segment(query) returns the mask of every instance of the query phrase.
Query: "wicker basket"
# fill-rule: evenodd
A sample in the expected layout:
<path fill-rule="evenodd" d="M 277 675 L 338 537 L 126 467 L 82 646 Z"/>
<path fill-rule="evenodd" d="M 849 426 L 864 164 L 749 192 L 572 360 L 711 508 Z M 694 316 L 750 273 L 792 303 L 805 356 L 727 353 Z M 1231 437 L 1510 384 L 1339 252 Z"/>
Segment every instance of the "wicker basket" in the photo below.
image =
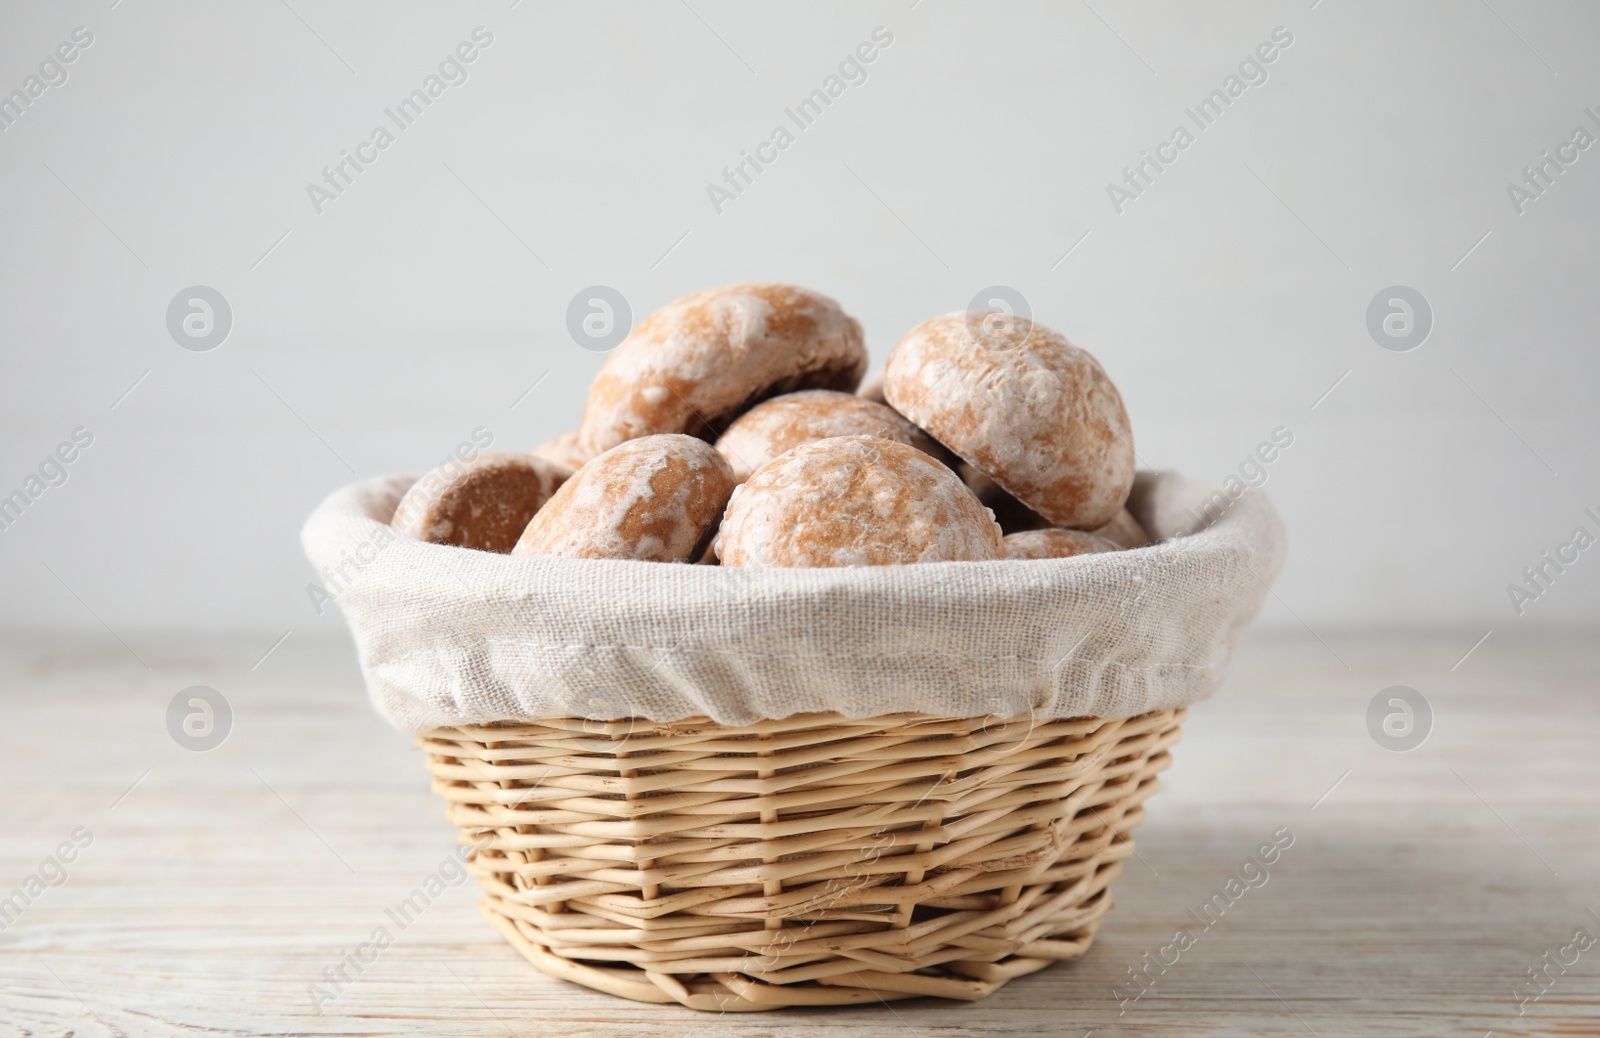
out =
<path fill-rule="evenodd" d="M 1109 887 L 1134 848 L 1130 834 L 1170 757 L 1185 711 L 1177 708 L 1116 720 L 953 719 L 907 714 L 858 719 L 820 713 L 732 728 L 705 719 L 667 723 L 570 719 L 437 729 L 418 738 L 463 842 L 478 849 L 471 866 L 484 891 L 483 913 L 543 973 L 627 998 L 718 1011 L 866 1002 L 927 996 L 978 1000 L 1019 976 L 1083 955 L 1113 904 Z"/>

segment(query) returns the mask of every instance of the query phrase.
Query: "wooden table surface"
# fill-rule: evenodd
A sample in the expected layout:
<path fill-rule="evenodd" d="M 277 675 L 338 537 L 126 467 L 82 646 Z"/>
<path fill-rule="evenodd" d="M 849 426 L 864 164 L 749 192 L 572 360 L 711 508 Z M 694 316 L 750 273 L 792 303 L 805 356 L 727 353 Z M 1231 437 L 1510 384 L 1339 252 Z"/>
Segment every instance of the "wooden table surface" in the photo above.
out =
<path fill-rule="evenodd" d="M 9 644 L 0 655 L 6 724 L 0 730 L 0 898 L 16 886 L 26 898 L 0 937 L 0 1035 L 170 1034 L 747 1036 L 1166 1035 L 1600 1035 L 1600 948 L 1575 934 L 1600 935 L 1600 637 L 1519 638 L 1498 631 L 1457 666 L 1481 630 L 1414 638 L 1249 636 L 1219 696 L 1195 708 L 1137 841 L 1138 854 L 1114 886 L 1117 905 L 1087 957 L 1019 980 L 980 1004 L 917 1001 L 857 1008 L 719 1016 L 627 1002 L 541 977 L 478 917 L 472 884 L 451 887 L 318 1010 L 309 991 L 391 919 L 384 913 L 437 870 L 456 844 L 409 740 L 384 726 L 367 706 L 349 645 L 292 637 L 254 668 L 264 642 L 137 643 L 141 664 L 111 638 Z M 209 753 L 185 749 L 167 732 L 166 707 L 177 691 L 193 684 L 218 688 L 233 709 L 228 739 Z M 1409 753 L 1382 748 L 1367 729 L 1368 702 L 1394 684 L 1417 688 L 1432 707 L 1432 732 Z M 1249 852 L 1284 828 L 1294 844 L 1206 930 L 1189 915 L 1235 875 Z M 1129 974 L 1183 928 L 1195 940 L 1135 998 Z M 65 841 L 64 866 L 46 861 Z"/>

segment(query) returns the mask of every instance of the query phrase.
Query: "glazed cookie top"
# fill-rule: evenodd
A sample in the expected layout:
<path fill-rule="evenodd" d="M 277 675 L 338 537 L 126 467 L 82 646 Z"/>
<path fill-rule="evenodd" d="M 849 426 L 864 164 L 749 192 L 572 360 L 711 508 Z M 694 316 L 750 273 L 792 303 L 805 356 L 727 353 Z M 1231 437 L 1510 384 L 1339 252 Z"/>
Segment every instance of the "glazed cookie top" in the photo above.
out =
<path fill-rule="evenodd" d="M 418 540 L 502 553 L 510 552 L 530 520 L 572 474 L 570 469 L 535 455 L 492 451 L 463 461 L 451 461 L 423 476 L 408 489 L 397 506 L 390 525 L 399 532 Z"/>
<path fill-rule="evenodd" d="M 716 443 L 716 448 L 728 460 L 739 483 L 779 454 L 805 443 L 836 436 L 867 435 L 907 444 L 941 461 L 949 455 L 933 439 L 888 406 L 851 394 L 827 390 L 809 390 L 767 399 L 733 421 Z"/>
<path fill-rule="evenodd" d="M 573 476 L 530 521 L 511 554 L 522 556 L 555 556 L 677 562 L 699 559 L 734 486 L 732 473 L 723 457 L 704 441 L 686 435 L 668 434 L 635 438 L 595 457 Z"/>
<path fill-rule="evenodd" d="M 590 389 L 579 434 L 582 448 L 595 454 L 638 436 L 659 433 L 687 433 L 711 440 L 738 414 L 766 397 L 808 387 L 853 391 L 867 367 L 867 358 L 860 325 L 828 297 L 786 284 L 737 284 L 701 291 L 675 301 L 644 319 L 608 358 Z"/>
<path fill-rule="evenodd" d="M 1005 322 L 975 335 L 965 314 L 955 313 L 929 319 L 912 330 L 892 349 L 886 369 L 885 394 L 890 404 L 1035 512 L 1059 526 L 1094 529 L 1115 517 L 1131 489 L 1135 462 L 1129 423 L 1121 396 L 1095 359 L 1054 331 L 1032 322 Z"/>
<path fill-rule="evenodd" d="M 1106 538 L 1091 532 L 1054 528 L 1023 531 L 1006 535 L 1003 542 L 1006 557 L 1010 559 L 1032 559 L 1063 558 L 1078 555 L 1119 550 L 1118 546 Z"/>
<path fill-rule="evenodd" d="M 1002 558 L 1001 532 L 990 514 L 951 470 L 917 449 L 891 440 L 859 435 L 818 440 L 797 447 L 769 461 L 733 492 L 715 544 L 722 565 L 766 568 L 870 566 L 942 561 L 978 561 Z"/>

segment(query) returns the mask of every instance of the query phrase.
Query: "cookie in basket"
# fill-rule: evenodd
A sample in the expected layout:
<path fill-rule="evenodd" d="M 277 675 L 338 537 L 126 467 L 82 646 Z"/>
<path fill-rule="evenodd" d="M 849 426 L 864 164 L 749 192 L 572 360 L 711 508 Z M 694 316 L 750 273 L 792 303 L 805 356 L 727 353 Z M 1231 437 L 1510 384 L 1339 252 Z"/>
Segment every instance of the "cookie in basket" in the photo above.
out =
<path fill-rule="evenodd" d="M 880 403 L 887 403 L 883 390 L 884 382 L 883 372 L 879 371 L 868 376 L 856 391 L 856 395 L 868 400 Z"/>
<path fill-rule="evenodd" d="M 1110 522 L 1092 532 L 1114 543 L 1121 549 L 1131 549 L 1145 546 L 1151 543 L 1147 532 L 1134 516 L 1124 506 Z"/>
<path fill-rule="evenodd" d="M 596 454 L 635 437 L 660 433 L 687 433 L 712 440 L 738 415 L 767 397 L 810 387 L 854 391 L 869 362 L 859 323 L 828 297 L 786 284 L 736 284 L 697 292 L 667 305 L 643 320 L 608 358 L 589 390 L 580 430 L 581 448 Z"/>
<path fill-rule="evenodd" d="M 966 314 L 956 313 L 928 319 L 908 333 L 892 350 L 885 371 L 885 395 L 891 405 L 1054 526 L 1093 529 L 1108 523 L 1123 506 L 1132 484 L 1135 460 L 1128 417 L 1119 393 L 1095 359 L 1059 334 L 1032 321 L 1010 321 L 974 335 Z"/>
<path fill-rule="evenodd" d="M 768 568 L 871 566 L 943 561 L 982 561 L 1002 558 L 1001 531 L 990 513 L 950 469 L 921 451 L 894 441 L 858 435 L 824 439 L 798 446 L 765 464 L 733 492 L 716 541 L 716 552 L 723 566 Z"/>
<path fill-rule="evenodd" d="M 576 471 L 595 455 L 581 448 L 578 431 L 574 429 L 557 434 L 533 449 L 531 453 Z"/>
<path fill-rule="evenodd" d="M 1050 527 L 1050 522 L 1031 510 L 1006 491 L 981 471 L 964 461 L 958 461 L 954 469 L 969 488 L 985 506 L 991 509 L 1006 534 L 1022 531 Z"/>
<path fill-rule="evenodd" d="M 956 471 L 981 502 L 991 509 L 1006 534 L 1051 528 L 1050 522 L 1031 510 L 978 470 L 965 462 L 957 462 Z M 1110 541 L 1119 549 L 1129 549 L 1146 546 L 1150 543 L 1147 533 L 1125 506 L 1110 522 L 1089 532 Z"/>
<path fill-rule="evenodd" d="M 802 444 L 831 437 L 854 435 L 867 435 L 903 443 L 942 461 L 950 456 L 936 441 L 888 406 L 851 394 L 828 390 L 807 390 L 775 397 L 762 402 L 734 420 L 716 442 L 716 449 L 727 458 L 739 482 L 780 454 Z"/>
<path fill-rule="evenodd" d="M 1064 558 L 1079 555 L 1119 550 L 1118 545 L 1106 538 L 1092 532 L 1055 528 L 1022 531 L 1005 535 L 1003 542 L 1006 557 L 1010 559 L 1033 559 Z"/>
<path fill-rule="evenodd" d="M 572 474 L 572 469 L 532 454 L 490 452 L 462 461 L 451 461 L 423 476 L 407 490 L 397 507 L 390 524 L 396 531 L 418 540 L 500 553 L 510 552 L 530 520 Z"/>
<path fill-rule="evenodd" d="M 735 483 L 726 459 L 705 441 L 682 434 L 661 434 L 632 439 L 595 457 L 567 481 L 527 525 L 511 554 L 521 556 L 555 556 L 675 562 L 696 561 L 702 556 Z"/>

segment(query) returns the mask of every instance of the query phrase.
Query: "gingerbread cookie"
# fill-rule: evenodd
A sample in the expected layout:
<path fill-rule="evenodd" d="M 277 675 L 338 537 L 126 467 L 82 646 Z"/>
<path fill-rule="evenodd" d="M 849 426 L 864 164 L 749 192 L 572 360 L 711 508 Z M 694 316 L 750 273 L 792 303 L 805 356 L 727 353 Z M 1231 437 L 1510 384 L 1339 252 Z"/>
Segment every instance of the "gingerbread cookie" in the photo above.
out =
<path fill-rule="evenodd" d="M 1017 500 L 991 479 L 973 466 L 963 461 L 957 461 L 955 471 L 979 500 L 995 514 L 996 520 L 1007 534 L 1022 531 L 1049 527 L 1051 523 Z"/>
<path fill-rule="evenodd" d="M 1112 542 L 1122 549 L 1131 549 L 1145 546 L 1151 543 L 1147 533 L 1135 517 L 1124 506 L 1110 522 L 1092 532 Z"/>
<path fill-rule="evenodd" d="M 857 390 L 856 395 L 865 399 L 880 403 L 887 403 L 883 392 L 884 380 L 882 371 L 870 374 Z"/>
<path fill-rule="evenodd" d="M 971 465 L 959 461 L 955 467 L 958 474 L 979 499 L 994 512 L 996 519 L 1007 534 L 1049 528 L 1051 523 L 1018 501 L 997 484 Z M 1148 536 L 1142 527 L 1124 506 L 1110 522 L 1090 532 L 1097 534 L 1113 542 L 1121 549 L 1141 547 L 1150 543 Z"/>
<path fill-rule="evenodd" d="M 1022 320 L 986 325 L 984 335 L 975 335 L 965 313 L 935 317 L 914 328 L 892 349 L 884 377 L 888 403 L 1034 511 L 1056 526 L 1093 529 L 1108 523 L 1122 506 L 1132 485 L 1135 461 L 1128 418 L 1120 395 L 1093 356 L 1042 325 Z"/>
<path fill-rule="evenodd" d="M 573 476 L 530 521 L 511 553 L 520 556 L 555 556 L 677 562 L 694 561 L 701 558 L 735 482 L 725 459 L 702 440 L 685 435 L 664 434 L 633 439 L 595 457 Z"/>
<path fill-rule="evenodd" d="M 578 440 L 578 429 L 563 432 L 552 437 L 533 449 L 531 453 L 547 459 L 574 471 L 582 467 L 594 455 L 581 447 Z"/>
<path fill-rule="evenodd" d="M 778 455 L 804 443 L 836 436 L 867 435 L 906 444 L 944 462 L 949 456 L 938 443 L 891 408 L 851 394 L 827 390 L 808 390 L 775 397 L 760 403 L 733 421 L 716 443 L 716 449 L 727 458 L 739 482 Z"/>
<path fill-rule="evenodd" d="M 1118 545 L 1092 532 L 1055 528 L 1023 531 L 1006 535 L 1003 542 L 1006 557 L 1010 559 L 1032 559 L 1063 558 L 1078 555 L 1118 550 Z"/>
<path fill-rule="evenodd" d="M 853 391 L 868 365 L 860 325 L 828 297 L 785 284 L 737 284 L 698 292 L 665 306 L 642 321 L 607 359 L 589 392 L 579 433 L 582 449 L 596 454 L 635 437 L 660 433 L 689 433 L 710 441 L 744 410 L 768 397 L 808 387 Z"/>
<path fill-rule="evenodd" d="M 833 567 L 883 565 L 944 561 L 976 561 L 1002 558 L 1001 531 L 992 516 L 950 470 L 918 449 L 890 440 L 858 435 L 817 440 L 797 447 L 769 461 L 733 492 L 716 541 L 716 552 L 724 566 L 761 567 Z"/>
<path fill-rule="evenodd" d="M 531 454 L 490 452 L 462 461 L 451 461 L 422 477 L 405 492 L 390 523 L 398 532 L 418 540 L 501 553 L 510 552 L 530 520 L 573 473 L 569 468 Z"/>

